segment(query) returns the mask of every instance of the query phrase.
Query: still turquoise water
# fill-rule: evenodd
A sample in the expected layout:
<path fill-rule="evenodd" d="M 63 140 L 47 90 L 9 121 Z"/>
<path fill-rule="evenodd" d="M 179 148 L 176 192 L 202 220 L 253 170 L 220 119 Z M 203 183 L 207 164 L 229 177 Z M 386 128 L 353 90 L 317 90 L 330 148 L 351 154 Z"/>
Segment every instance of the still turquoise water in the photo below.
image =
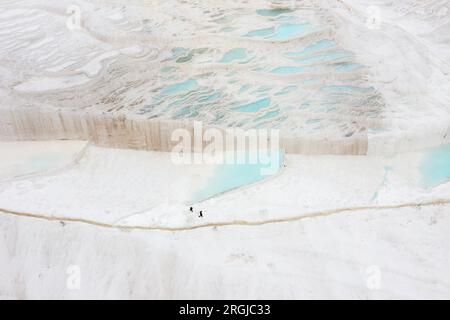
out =
<path fill-rule="evenodd" d="M 228 63 L 232 62 L 236 60 L 242 60 L 246 59 L 247 55 L 246 49 L 242 48 L 235 48 L 225 53 L 221 60 L 219 61 L 222 63 Z"/>
<path fill-rule="evenodd" d="M 190 91 L 195 89 L 199 86 L 198 85 L 197 81 L 193 79 L 189 79 L 189 80 L 179 83 L 171 85 L 167 87 L 160 92 L 163 94 L 176 94 L 181 92 Z"/>
<path fill-rule="evenodd" d="M 304 67 L 286 66 L 281 66 L 283 67 L 278 67 L 272 70 L 271 69 L 271 73 L 278 74 L 293 74 L 305 72 L 308 69 Z"/>
<path fill-rule="evenodd" d="M 270 104 L 270 98 L 263 98 L 265 99 L 258 100 L 254 102 L 247 104 L 234 108 L 234 110 L 242 112 L 257 112 L 261 109 L 268 107 Z"/>
<path fill-rule="evenodd" d="M 254 30 L 247 33 L 246 36 L 249 37 L 256 37 L 274 40 L 278 40 L 280 41 L 292 39 L 301 36 L 305 34 L 310 30 L 312 26 L 308 23 L 300 24 L 295 24 L 285 23 L 287 24 L 282 24 L 275 28 L 275 27 Z"/>
<path fill-rule="evenodd" d="M 217 165 L 211 178 L 207 181 L 206 185 L 195 193 L 192 199 L 193 202 L 197 202 L 205 200 L 214 196 L 230 190 L 257 182 L 276 174 L 283 166 L 284 152 L 280 150 L 274 157 L 278 162 L 273 164 L 276 165 L 276 171 L 268 175 L 264 174 L 262 170 L 271 166 L 269 164 L 265 164 L 261 161 L 254 163 L 250 163 L 248 156 L 247 154 L 245 163 L 240 164 L 238 163 Z"/>
<path fill-rule="evenodd" d="M 248 32 L 246 35 L 248 37 L 266 37 L 274 34 L 275 28 L 273 27 L 269 27 L 271 28 L 260 29 Z"/>
<path fill-rule="evenodd" d="M 276 33 L 272 36 L 268 37 L 271 39 L 278 40 L 286 40 L 294 38 L 300 36 L 304 34 L 309 30 L 310 30 L 311 26 L 308 22 L 304 24 L 283 24 L 279 26 L 276 30 Z"/>
<path fill-rule="evenodd" d="M 420 168 L 421 173 L 422 177 L 422 182 L 424 186 L 428 188 L 433 187 L 450 180 L 450 144 L 428 150 L 424 156 L 421 163 Z"/>

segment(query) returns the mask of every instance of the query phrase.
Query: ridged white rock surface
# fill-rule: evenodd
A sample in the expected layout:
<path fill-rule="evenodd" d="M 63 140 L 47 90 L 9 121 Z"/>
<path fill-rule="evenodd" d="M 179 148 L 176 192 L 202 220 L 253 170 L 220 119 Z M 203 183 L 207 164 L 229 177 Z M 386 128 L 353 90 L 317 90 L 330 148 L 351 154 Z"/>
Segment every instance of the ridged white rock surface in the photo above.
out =
<path fill-rule="evenodd" d="M 395 211 L 360 212 L 304 221 L 254 227 L 245 226 L 203 229 L 179 233 L 138 231 L 126 232 L 70 223 L 63 226 L 57 222 L 48 222 L 0 215 L 0 227 L 2 238 L 0 245 L 0 298 L 41 298 L 206 299 L 298 299 L 302 298 L 397 299 L 446 299 L 450 297 L 449 256 L 449 222 L 448 207 L 400 209 Z M 80 271 L 80 290 L 71 290 L 70 280 L 74 270 Z"/>
<path fill-rule="evenodd" d="M 281 128 L 283 146 L 290 152 L 303 153 L 385 154 L 400 150 L 415 150 L 449 141 L 450 99 L 448 26 L 450 22 L 449 4 L 444 1 L 408 2 L 379 1 L 376 27 L 371 26 L 370 1 L 279 1 L 228 1 L 224 3 L 213 1 L 55 1 L 24 0 L 20 1 L 3 1 L 0 7 L 0 52 L 1 136 L 10 139 L 87 138 L 101 145 L 166 150 L 171 133 L 158 127 L 169 121 L 181 121 L 184 125 L 198 119 L 210 127 Z M 70 9 L 79 14 L 80 27 L 74 28 Z"/>
<path fill-rule="evenodd" d="M 370 1 L 244 1 L 47 0 L 3 0 L 0 5 L 0 140 L 43 140 L 66 139 L 78 141 L 0 142 L 0 298 L 204 298 L 250 299 L 329 298 L 377 299 L 414 298 L 450 298 L 450 165 L 450 79 L 450 10 L 448 1 L 377 1 L 375 9 Z M 169 151 L 171 130 L 180 126 L 190 129 L 193 120 L 203 121 L 207 127 L 280 128 L 282 145 L 291 153 L 357 155 L 286 155 L 285 166 L 277 175 L 246 187 L 199 202 L 193 201 L 194 191 L 208 189 L 216 169 L 204 165 L 174 166 L 168 153 L 103 148 L 116 147 Z M 67 8 L 80 10 L 80 29 L 69 29 Z M 78 269 L 79 289 L 68 285 Z M 374 23 L 373 10 L 380 12 Z M 188 212 L 192 202 L 196 213 Z M 196 216 L 203 209 L 204 218 Z"/>

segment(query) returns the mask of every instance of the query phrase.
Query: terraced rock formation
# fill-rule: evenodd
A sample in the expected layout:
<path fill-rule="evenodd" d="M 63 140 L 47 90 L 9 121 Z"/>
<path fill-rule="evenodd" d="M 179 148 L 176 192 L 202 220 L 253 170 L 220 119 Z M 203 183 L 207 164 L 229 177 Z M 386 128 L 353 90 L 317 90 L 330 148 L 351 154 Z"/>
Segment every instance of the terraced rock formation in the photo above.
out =
<path fill-rule="evenodd" d="M 369 4 L 363 1 L 246 1 L 152 1 L 136 0 L 52 1 L 24 0 L 3 2 L 0 6 L 0 75 L 0 96 L 2 100 L 0 112 L 0 136 L 3 140 L 46 139 L 86 139 L 105 146 L 167 151 L 171 149 L 171 133 L 175 127 L 192 128 L 193 121 L 202 121 L 205 127 L 253 129 L 257 128 L 280 129 L 281 146 L 291 153 L 320 154 L 374 154 L 420 149 L 450 141 L 450 89 L 448 59 L 448 39 L 443 31 L 450 22 L 448 7 L 441 1 L 431 1 L 421 4 L 396 4 L 380 1 L 374 25 L 368 12 Z M 430 30 L 422 34 L 418 32 L 426 27 Z"/>

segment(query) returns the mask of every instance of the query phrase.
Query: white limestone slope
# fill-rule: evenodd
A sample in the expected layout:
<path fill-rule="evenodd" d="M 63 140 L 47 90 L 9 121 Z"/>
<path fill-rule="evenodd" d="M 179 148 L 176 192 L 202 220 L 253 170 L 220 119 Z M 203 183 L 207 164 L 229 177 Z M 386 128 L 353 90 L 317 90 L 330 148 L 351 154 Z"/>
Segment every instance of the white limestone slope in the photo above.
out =
<path fill-rule="evenodd" d="M 288 156 L 286 168 L 277 176 L 258 184 L 194 204 L 195 211 L 204 210 L 203 219 L 189 212 L 188 207 L 183 201 L 181 189 L 192 188 L 192 182 L 200 183 L 209 169 L 204 166 L 175 168 L 163 153 L 107 149 L 90 146 L 76 163 L 58 170 L 0 183 L 0 226 L 2 237 L 0 244 L 0 297 L 18 299 L 47 298 L 138 298 L 201 299 L 261 298 L 286 299 L 313 298 L 390 299 L 444 299 L 450 297 L 449 214 L 450 186 L 448 182 L 432 188 L 422 187 L 420 165 L 424 154 L 416 153 L 393 157 L 305 156 Z M 80 289 L 73 288 L 73 270 L 80 271 Z M 30 147 L 28 155 L 41 152 Z"/>
<path fill-rule="evenodd" d="M 364 207 L 398 206 L 407 203 L 414 204 L 427 203 L 439 200 L 450 200 L 450 184 L 444 180 L 442 184 L 429 188 L 424 183 L 423 161 L 431 151 L 401 154 L 394 157 L 368 156 L 314 156 L 286 155 L 286 166 L 280 172 L 257 183 L 246 186 L 241 184 L 239 189 L 228 191 L 225 187 L 217 189 L 230 192 L 216 194 L 213 198 L 196 203 L 195 196 L 199 190 L 213 188 L 211 177 L 221 177 L 213 183 L 226 186 L 229 180 L 235 178 L 233 174 L 244 174 L 240 171 L 220 172 L 220 166 L 206 165 L 173 164 L 170 153 L 110 149 L 88 146 L 75 164 L 58 170 L 25 178 L 0 180 L 0 209 L 52 217 L 79 219 L 122 226 L 141 226 L 159 228 L 181 228 L 213 223 L 229 223 L 235 221 L 259 222 L 315 214 L 331 210 Z M 204 210 L 205 216 L 201 219 L 187 210 L 192 204 L 197 211 Z M 28 158 L 37 159 L 34 149 L 28 148 Z M 436 159 L 436 165 L 448 158 Z M 434 171 L 446 169 L 437 167 Z"/>
<path fill-rule="evenodd" d="M 370 212 L 363 211 L 302 221 L 261 226 L 231 226 L 219 228 L 207 228 L 185 232 L 123 231 L 76 223 L 63 224 L 20 217 L 0 215 L 0 227 L 2 238 L 0 242 L 0 297 L 18 299 L 47 298 L 55 299 L 100 298 L 143 299 L 314 299 L 321 298 L 344 299 L 446 299 L 450 297 L 449 219 L 448 207 L 415 208 Z M 72 290 L 74 269 L 80 271 L 80 289 Z"/>
<path fill-rule="evenodd" d="M 204 165 L 174 165 L 168 153 L 101 148 L 81 141 L 0 142 L 0 299 L 62 298 L 275 299 L 324 298 L 377 299 L 450 299 L 450 187 L 448 165 L 450 151 L 430 148 L 450 142 L 450 37 L 450 7 L 448 1 L 328 0 L 292 1 L 243 1 L 48 0 L 4 0 L 0 5 L 0 139 L 66 138 L 81 139 L 87 131 L 106 145 L 148 148 L 147 133 L 159 129 L 137 126 L 134 120 L 199 120 L 219 126 L 282 128 L 282 137 L 295 138 L 292 149 L 306 153 L 351 153 L 365 156 L 311 155 L 286 155 L 286 167 L 269 179 L 199 202 L 192 202 L 195 192 L 208 187 L 216 168 Z M 72 31 L 66 27 L 68 5 L 77 5 L 82 11 L 82 29 Z M 368 27 L 369 5 L 375 5 L 379 12 L 377 28 Z M 247 55 L 227 63 L 222 62 L 236 48 L 245 47 Z M 80 271 L 80 288 L 70 288 L 74 268 Z M 282 38 L 304 27 L 293 39 Z M 284 54 L 301 54 L 292 60 Z M 89 121 L 72 120 L 90 116 Z M 201 209 L 205 217 L 196 216 Z"/>
<path fill-rule="evenodd" d="M 1 154 L 0 163 L 0 182 L 25 178 L 41 174 L 47 174 L 54 171 L 61 170 L 75 163 L 84 156 L 84 151 L 87 146 L 87 141 L 23 141 L 21 142 L 0 142 L 0 150 Z"/>

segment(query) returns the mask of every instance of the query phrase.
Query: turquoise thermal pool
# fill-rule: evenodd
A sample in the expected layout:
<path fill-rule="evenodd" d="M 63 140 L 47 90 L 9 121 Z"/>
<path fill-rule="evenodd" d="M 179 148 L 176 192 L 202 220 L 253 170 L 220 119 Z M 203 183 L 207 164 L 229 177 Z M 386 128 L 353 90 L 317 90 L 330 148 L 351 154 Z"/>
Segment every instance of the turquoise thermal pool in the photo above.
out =
<path fill-rule="evenodd" d="M 428 188 L 436 186 L 450 180 L 450 144 L 434 148 L 427 151 L 423 158 L 420 168 L 422 176 L 422 182 L 424 186 Z"/>
<path fill-rule="evenodd" d="M 245 157 L 245 161 L 242 163 L 224 164 L 216 165 L 211 176 L 203 187 L 195 192 L 192 199 L 192 203 L 202 201 L 225 192 L 260 181 L 269 177 L 277 174 L 284 164 L 284 154 L 281 150 L 274 155 L 264 152 L 264 157 L 258 156 L 256 163 L 251 162 L 248 153 Z M 263 170 L 268 170 L 267 172 Z"/>
<path fill-rule="evenodd" d="M 138 114 L 148 118 L 174 119 L 181 120 L 185 119 L 202 121 L 207 125 L 227 127 L 280 129 L 283 133 L 293 137 L 312 138 L 331 132 L 338 140 L 365 134 L 371 128 L 357 120 L 377 116 L 383 103 L 379 94 L 366 80 L 367 68 L 356 59 L 354 54 L 331 37 L 326 37 L 323 31 L 330 27 L 312 20 L 308 12 L 298 8 L 272 8 L 263 6 L 254 11 L 248 8 L 227 12 L 217 12 L 207 29 L 197 28 L 202 34 L 195 45 L 179 44 L 160 54 L 162 65 L 155 87 L 144 89 L 151 93 L 137 110 Z M 216 40 L 212 44 L 201 40 L 210 36 Z M 320 119 L 320 127 L 315 124 L 311 119 Z M 236 23 L 240 21 L 252 21 L 246 24 Z"/>

